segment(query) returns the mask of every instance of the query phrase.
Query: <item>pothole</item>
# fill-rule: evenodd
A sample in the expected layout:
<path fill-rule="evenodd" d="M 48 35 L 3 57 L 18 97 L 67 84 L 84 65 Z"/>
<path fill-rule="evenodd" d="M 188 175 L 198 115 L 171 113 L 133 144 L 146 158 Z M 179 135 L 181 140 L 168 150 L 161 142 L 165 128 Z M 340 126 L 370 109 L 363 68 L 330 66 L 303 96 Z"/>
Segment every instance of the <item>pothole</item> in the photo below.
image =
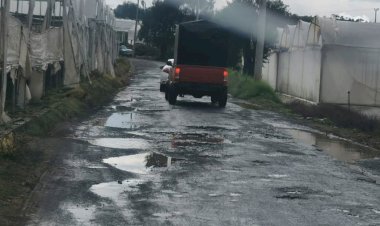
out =
<path fill-rule="evenodd" d="M 270 162 L 266 161 L 258 160 L 254 160 L 250 162 L 252 163 L 251 164 L 254 166 L 265 166 L 270 165 Z"/>
<path fill-rule="evenodd" d="M 149 144 L 146 140 L 142 139 L 132 138 L 101 138 L 97 139 L 88 141 L 90 144 L 103 147 L 117 149 L 141 149 L 145 150 L 151 147 L 150 146 Z"/>
<path fill-rule="evenodd" d="M 313 190 L 307 187 L 299 186 L 301 187 L 287 187 L 277 188 L 275 189 L 276 193 L 278 193 L 275 197 L 279 199 L 292 199 L 290 200 L 299 199 L 308 199 L 310 195 L 315 195 L 320 194 L 320 192 Z"/>
<path fill-rule="evenodd" d="M 147 118 L 140 114 L 138 114 L 134 112 L 127 112 L 123 113 L 115 113 L 110 116 L 107 120 L 105 124 L 106 127 L 115 128 L 128 129 L 132 130 L 137 129 L 145 125 L 147 120 Z"/>
<path fill-rule="evenodd" d="M 293 150 L 277 150 L 278 154 L 279 153 L 290 155 L 296 155 L 298 156 L 307 155 L 305 154 L 304 153 Z"/>
<path fill-rule="evenodd" d="M 153 152 L 149 152 L 140 154 L 116 157 L 105 159 L 104 158 L 103 162 L 121 170 L 137 174 L 148 174 L 152 169 L 157 168 L 168 168 L 174 163 L 181 159 L 177 159 L 157 153 Z"/>
<path fill-rule="evenodd" d="M 352 143 L 346 140 L 338 139 L 334 137 L 328 136 L 321 134 L 302 130 L 294 129 L 284 129 L 284 131 L 294 138 L 298 142 L 315 147 L 317 151 L 323 151 L 327 153 L 337 159 L 342 161 L 351 162 L 355 162 L 359 160 L 366 159 L 371 159 L 379 156 L 378 152 L 367 147 L 366 147 Z"/>
<path fill-rule="evenodd" d="M 208 134 L 188 133 L 190 134 L 174 134 L 171 142 L 173 147 L 183 146 L 202 145 L 211 145 L 222 144 L 226 141 L 224 138 L 220 137 L 211 136 Z"/>

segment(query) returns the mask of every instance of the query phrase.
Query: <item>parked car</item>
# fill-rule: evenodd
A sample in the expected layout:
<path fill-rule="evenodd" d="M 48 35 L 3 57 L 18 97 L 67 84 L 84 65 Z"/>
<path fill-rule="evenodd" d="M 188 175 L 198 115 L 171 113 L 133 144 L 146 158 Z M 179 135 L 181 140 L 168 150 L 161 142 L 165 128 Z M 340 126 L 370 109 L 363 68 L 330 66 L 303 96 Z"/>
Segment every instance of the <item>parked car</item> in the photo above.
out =
<path fill-rule="evenodd" d="M 129 48 L 128 49 L 125 45 L 121 45 L 120 47 L 119 54 L 121 56 L 133 56 L 133 50 Z"/>

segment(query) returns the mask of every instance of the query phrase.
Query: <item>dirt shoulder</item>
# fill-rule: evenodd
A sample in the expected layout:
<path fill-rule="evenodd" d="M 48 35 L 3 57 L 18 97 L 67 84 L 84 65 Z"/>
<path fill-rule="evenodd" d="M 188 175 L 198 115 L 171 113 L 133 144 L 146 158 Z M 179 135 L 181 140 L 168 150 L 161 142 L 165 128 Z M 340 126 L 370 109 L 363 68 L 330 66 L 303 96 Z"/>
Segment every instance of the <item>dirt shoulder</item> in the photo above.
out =
<path fill-rule="evenodd" d="M 65 88 L 49 92 L 40 102 L 32 104 L 25 110 L 17 113 L 16 117 L 24 120 L 16 126 L 7 130 L 7 134 L 11 134 L 7 139 L 3 139 L 1 143 L 6 151 L 0 152 L 0 225 L 21 225 L 25 220 L 22 216 L 24 204 L 46 170 L 54 164 L 54 159 L 58 153 L 54 153 L 51 148 L 30 148 L 37 140 L 49 135 L 57 126 L 68 122 L 72 122 L 89 115 L 96 109 L 108 103 L 121 88 L 127 86 L 131 74 L 132 68 L 129 62 L 125 59 L 119 59 L 115 66 L 116 78 L 94 72 L 91 76 L 91 85 L 89 81 L 83 82 L 75 88 L 69 89 Z"/>

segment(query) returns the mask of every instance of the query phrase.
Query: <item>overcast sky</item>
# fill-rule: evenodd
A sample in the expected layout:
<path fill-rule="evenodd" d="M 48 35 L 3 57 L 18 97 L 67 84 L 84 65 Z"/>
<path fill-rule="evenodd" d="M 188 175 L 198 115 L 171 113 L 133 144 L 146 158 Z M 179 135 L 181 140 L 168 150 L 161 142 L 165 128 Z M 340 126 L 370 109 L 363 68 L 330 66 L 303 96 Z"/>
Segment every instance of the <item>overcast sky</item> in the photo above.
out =
<path fill-rule="evenodd" d="M 380 0 L 283 0 L 283 2 L 289 6 L 292 13 L 296 13 L 302 15 L 310 15 L 329 16 L 332 14 L 341 14 L 345 15 L 358 16 L 367 18 L 372 21 L 374 20 L 374 8 L 380 8 Z M 120 4 L 126 0 L 106 0 L 109 5 L 113 8 Z M 220 9 L 221 8 L 226 5 L 227 0 L 216 0 L 216 8 Z M 151 4 L 152 0 L 144 0 L 147 2 L 147 6 Z M 380 18 L 380 10 L 378 14 L 379 22 Z M 137 0 L 129 0 L 133 2 L 137 2 Z"/>

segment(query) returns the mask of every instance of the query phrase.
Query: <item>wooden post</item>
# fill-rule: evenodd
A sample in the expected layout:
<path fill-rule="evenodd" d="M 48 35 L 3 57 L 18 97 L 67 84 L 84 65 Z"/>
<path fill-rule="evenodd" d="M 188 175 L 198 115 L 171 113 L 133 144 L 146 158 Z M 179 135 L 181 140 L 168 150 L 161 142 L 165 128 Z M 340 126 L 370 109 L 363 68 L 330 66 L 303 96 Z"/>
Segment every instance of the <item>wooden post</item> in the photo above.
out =
<path fill-rule="evenodd" d="M 29 3 L 28 18 L 28 29 L 30 33 L 32 27 L 33 21 L 33 16 L 35 5 L 35 0 L 30 0 Z"/>
<path fill-rule="evenodd" d="M 19 0 L 17 0 L 16 13 L 17 16 L 19 12 Z"/>
<path fill-rule="evenodd" d="M 135 31 L 134 36 L 133 51 L 133 57 L 135 57 L 136 45 L 137 33 L 137 29 L 139 17 L 139 8 L 140 0 L 138 0 L 136 14 L 135 28 L 134 33 Z"/>
<path fill-rule="evenodd" d="M 1 31 L 2 37 L 1 39 L 2 43 L 2 57 L 3 61 L 2 70 L 2 82 L 1 95 L 0 118 L 1 116 L 0 122 L 4 122 L 6 117 L 5 114 L 5 102 L 6 98 L 7 80 L 7 52 L 8 48 L 7 44 L 8 38 L 8 20 L 10 4 L 10 0 L 4 0 L 3 10 L 1 15 L 2 17 Z"/>

